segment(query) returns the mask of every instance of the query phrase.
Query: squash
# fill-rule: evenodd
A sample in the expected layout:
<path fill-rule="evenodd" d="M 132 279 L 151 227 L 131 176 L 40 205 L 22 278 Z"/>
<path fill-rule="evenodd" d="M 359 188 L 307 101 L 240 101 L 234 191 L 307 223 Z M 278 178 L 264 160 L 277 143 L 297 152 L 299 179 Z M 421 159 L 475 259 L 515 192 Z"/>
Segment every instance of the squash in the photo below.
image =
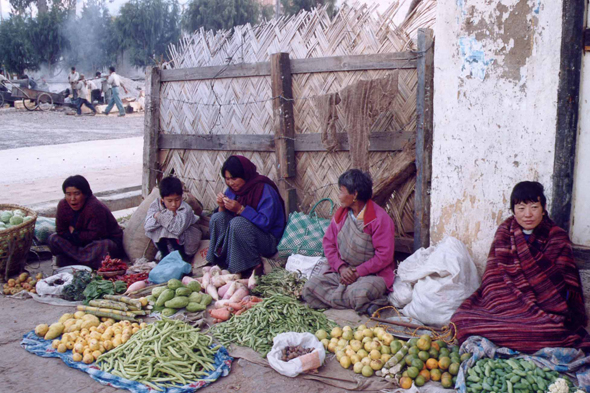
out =
<path fill-rule="evenodd" d="M 65 313 L 67 314 L 64 314 L 60 317 L 58 322 L 63 323 L 68 320 L 74 318 L 74 315 L 70 313 Z"/>
<path fill-rule="evenodd" d="M 186 307 L 188 305 L 189 301 L 188 297 L 184 296 L 177 296 L 170 300 L 165 302 L 165 307 L 167 308 L 171 308 L 178 309 Z"/>
<path fill-rule="evenodd" d="M 155 305 L 159 307 L 164 306 L 166 302 L 173 299 L 175 295 L 175 291 L 171 289 L 165 289 L 160 295 Z"/>
<path fill-rule="evenodd" d="M 63 324 L 58 322 L 51 325 L 48 330 L 45 336 L 44 337 L 45 340 L 52 340 L 58 337 L 62 334 L 64 330 L 64 326 Z"/>
<path fill-rule="evenodd" d="M 49 329 L 49 326 L 46 324 L 39 324 L 35 329 L 35 334 L 40 337 L 44 337 L 47 333 Z"/>

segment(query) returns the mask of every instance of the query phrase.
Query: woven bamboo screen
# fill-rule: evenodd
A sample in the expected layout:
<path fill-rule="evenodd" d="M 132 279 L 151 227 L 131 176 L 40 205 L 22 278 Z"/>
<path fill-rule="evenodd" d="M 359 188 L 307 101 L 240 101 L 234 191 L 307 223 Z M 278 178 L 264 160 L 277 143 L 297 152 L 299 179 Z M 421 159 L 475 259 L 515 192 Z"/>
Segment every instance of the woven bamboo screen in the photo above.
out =
<path fill-rule="evenodd" d="M 376 14 L 373 8 L 365 6 L 344 6 L 332 20 L 324 9 L 300 13 L 292 17 L 269 21 L 258 26 L 240 26 L 231 31 L 214 32 L 201 30 L 183 38 L 178 45 L 170 47 L 171 60 L 166 67 L 174 69 L 232 64 L 268 62 L 272 53 L 288 52 L 291 59 L 398 52 L 416 49 L 411 38 L 418 27 L 430 27 L 433 21 L 434 1 L 424 1 L 402 25 L 396 26 L 392 21 L 399 11 L 399 4 L 395 3 L 382 15 Z M 160 91 L 160 133 L 167 134 L 273 134 L 273 113 L 270 77 L 247 77 L 188 81 L 163 82 Z M 328 72 L 293 75 L 294 114 L 296 133 L 319 133 L 322 126 L 314 100 L 317 96 L 339 91 L 361 80 L 381 78 L 394 72 L 399 72 L 399 91 L 394 106 L 394 120 L 384 128 L 371 131 L 383 131 L 415 130 L 417 77 L 415 69 L 341 72 Z M 232 154 L 242 154 L 255 162 L 259 172 L 276 181 L 277 177 L 275 154 L 270 152 L 169 150 L 160 152 L 161 171 L 167 174 L 173 172 L 187 184 L 191 192 L 208 208 L 215 207 L 215 195 L 226 188 L 219 172 L 224 160 Z M 297 176 L 295 181 L 300 209 L 306 212 L 320 198 L 329 198 L 336 202 L 338 193 L 336 184 L 339 175 L 350 167 L 351 161 L 348 152 L 298 152 L 297 157 Z M 396 222 L 398 236 L 413 232 L 413 186 L 416 180 L 412 177 L 395 192 L 386 207 Z M 397 154 L 393 152 L 371 152 L 369 156 L 370 171 L 375 182 L 382 177 Z M 346 125 L 340 119 L 336 127 L 339 132 L 346 132 Z M 319 212 L 326 215 L 328 211 L 324 209 Z"/>

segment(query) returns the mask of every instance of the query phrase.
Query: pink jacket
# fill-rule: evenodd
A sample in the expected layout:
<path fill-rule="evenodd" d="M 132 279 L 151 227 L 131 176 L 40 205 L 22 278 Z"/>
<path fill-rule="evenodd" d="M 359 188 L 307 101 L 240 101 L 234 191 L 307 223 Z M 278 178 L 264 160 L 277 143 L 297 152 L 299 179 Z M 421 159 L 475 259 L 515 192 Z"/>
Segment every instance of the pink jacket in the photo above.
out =
<path fill-rule="evenodd" d="M 359 276 L 376 275 L 382 277 L 385 281 L 389 291 L 392 291 L 395 276 L 394 271 L 396 264 L 394 258 L 394 236 L 395 230 L 393 221 L 386 211 L 371 200 L 369 200 L 366 205 L 364 216 L 364 232 L 371 235 L 375 254 L 372 258 L 356 267 L 356 271 Z M 323 241 L 323 246 L 325 254 L 331 268 L 330 272 L 338 272 L 338 270 L 345 262 L 341 260 L 338 248 L 337 236 L 348 217 L 348 208 L 341 207 L 336 212 L 329 226 L 326 231 Z"/>

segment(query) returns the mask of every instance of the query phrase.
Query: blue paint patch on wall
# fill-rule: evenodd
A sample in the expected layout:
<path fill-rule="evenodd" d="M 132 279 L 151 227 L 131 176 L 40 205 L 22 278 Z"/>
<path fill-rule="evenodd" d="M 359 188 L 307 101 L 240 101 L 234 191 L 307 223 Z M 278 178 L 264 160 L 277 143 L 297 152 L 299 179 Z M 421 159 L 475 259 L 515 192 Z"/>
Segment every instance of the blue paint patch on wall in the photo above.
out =
<path fill-rule="evenodd" d="M 472 37 L 461 37 L 459 40 L 460 53 L 463 60 L 462 71 L 464 75 L 468 75 L 479 79 L 483 81 L 485 77 L 488 67 L 493 63 L 493 59 L 486 59 L 482 44 Z"/>
<path fill-rule="evenodd" d="M 537 5 L 533 10 L 533 11 L 535 14 L 539 14 L 541 5 L 541 0 L 537 0 Z M 459 1 L 461 0 L 456 0 Z"/>
<path fill-rule="evenodd" d="M 460 24 L 463 18 L 466 14 L 465 7 L 465 0 L 456 0 L 456 4 L 460 12 L 459 11 L 459 16 L 457 16 L 457 24 Z"/>

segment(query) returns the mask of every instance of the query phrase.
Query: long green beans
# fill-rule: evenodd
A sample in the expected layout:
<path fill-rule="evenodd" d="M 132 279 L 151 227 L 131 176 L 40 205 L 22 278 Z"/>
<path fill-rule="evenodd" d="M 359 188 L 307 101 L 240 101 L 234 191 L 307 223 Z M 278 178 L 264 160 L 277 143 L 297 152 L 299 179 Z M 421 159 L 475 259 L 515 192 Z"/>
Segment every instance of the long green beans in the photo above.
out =
<path fill-rule="evenodd" d="M 235 315 L 229 320 L 212 327 L 209 331 L 218 341 L 224 345 L 234 344 L 251 348 L 265 356 L 271 350 L 274 337 L 278 334 L 288 332 L 307 332 L 314 333 L 320 329 L 330 330 L 337 325 L 334 321 L 329 320 L 323 313 L 312 309 L 291 297 L 280 295 L 273 295 L 240 315 Z"/>
<path fill-rule="evenodd" d="M 165 319 L 149 325 L 135 334 L 124 344 L 100 356 L 97 360 L 98 367 L 102 370 L 121 377 L 142 383 L 156 390 L 163 390 L 162 387 L 177 387 L 200 379 L 214 369 L 214 358 L 219 346 L 211 347 L 212 337 L 199 333 L 199 330 L 181 321 Z"/>
<path fill-rule="evenodd" d="M 300 298 L 307 279 L 298 272 L 290 272 L 282 268 L 275 268 L 269 273 L 259 277 L 256 287 L 252 290 L 253 294 L 264 297 L 268 297 L 276 294 L 280 294 L 296 298 Z"/>

